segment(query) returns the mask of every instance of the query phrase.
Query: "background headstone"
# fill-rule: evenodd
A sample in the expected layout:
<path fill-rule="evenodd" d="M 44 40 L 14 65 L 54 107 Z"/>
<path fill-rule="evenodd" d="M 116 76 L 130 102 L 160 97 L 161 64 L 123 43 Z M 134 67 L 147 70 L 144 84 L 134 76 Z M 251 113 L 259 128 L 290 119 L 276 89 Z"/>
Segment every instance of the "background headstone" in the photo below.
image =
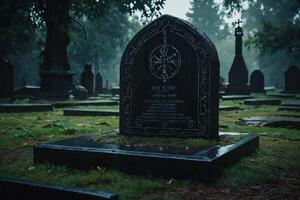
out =
<path fill-rule="evenodd" d="M 220 81 L 219 86 L 219 90 L 220 92 L 225 90 L 225 79 L 221 76 L 220 75 L 220 79 L 219 83 Z"/>
<path fill-rule="evenodd" d="M 254 70 L 256 71 L 253 71 L 250 77 L 250 82 L 251 92 L 256 93 L 265 93 L 264 86 L 264 77 L 263 73 L 259 70 Z"/>
<path fill-rule="evenodd" d="M 299 68 L 295 65 L 291 65 L 285 73 L 285 91 L 283 92 L 292 93 L 300 93 L 300 72 Z"/>
<path fill-rule="evenodd" d="M 0 61 L 0 98 L 9 98 L 13 97 L 14 93 L 14 67 L 9 61 L 2 59 Z"/>
<path fill-rule="evenodd" d="M 100 73 L 99 72 L 96 74 L 95 81 L 95 94 L 97 95 L 103 93 L 103 79 Z"/>
<path fill-rule="evenodd" d="M 243 35 L 243 30 L 238 24 L 238 26 L 235 30 L 235 38 L 236 36 L 235 45 L 235 55 L 233 63 L 229 72 L 229 84 L 226 89 L 226 94 L 231 95 L 245 95 L 250 94 L 250 87 L 246 84 L 248 84 L 248 70 L 244 60 L 242 51 L 243 47 L 242 39 Z M 237 22 L 240 23 L 240 21 Z"/>
<path fill-rule="evenodd" d="M 88 95 L 92 96 L 94 93 L 94 79 L 93 75 L 92 68 L 91 64 L 87 63 L 84 67 L 84 69 L 82 73 L 81 74 L 81 85 L 85 87 L 88 91 Z"/>
<path fill-rule="evenodd" d="M 121 82 L 120 133 L 130 135 L 168 135 L 218 138 L 219 77 L 219 61 L 216 49 L 214 45 L 207 37 L 204 33 L 200 32 L 189 23 L 174 17 L 168 15 L 164 15 L 144 27 L 130 42 L 124 51 L 121 63 Z"/>

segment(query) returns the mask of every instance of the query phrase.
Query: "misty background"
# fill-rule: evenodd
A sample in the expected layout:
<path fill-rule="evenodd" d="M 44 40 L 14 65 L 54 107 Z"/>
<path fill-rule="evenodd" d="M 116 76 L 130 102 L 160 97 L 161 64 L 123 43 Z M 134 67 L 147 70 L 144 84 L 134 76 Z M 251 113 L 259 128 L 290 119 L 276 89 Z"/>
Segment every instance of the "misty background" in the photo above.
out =
<path fill-rule="evenodd" d="M 227 80 L 229 70 L 233 61 L 235 46 L 235 38 L 233 34 L 234 29 L 233 22 L 241 18 L 243 22 L 242 26 L 244 30 L 244 58 L 250 75 L 252 71 L 259 69 L 265 74 L 265 85 L 270 86 L 283 87 L 284 81 L 284 72 L 291 64 L 297 64 L 297 58 L 284 50 L 280 50 L 269 53 L 259 51 L 257 47 L 252 41 L 257 31 L 262 31 L 267 20 L 275 24 L 291 17 L 294 13 L 290 12 L 291 0 L 276 1 L 270 0 L 254 0 L 243 4 L 242 11 L 238 13 L 234 12 L 229 15 L 230 10 L 223 7 L 223 0 L 167 0 L 161 14 L 168 14 L 185 19 L 202 31 L 206 33 L 216 46 L 221 64 L 221 76 Z M 101 18 L 91 21 L 85 17 L 75 18 L 72 22 L 72 30 L 70 33 L 71 43 L 68 48 L 68 53 L 71 69 L 75 74 L 74 81 L 77 86 L 80 82 L 80 75 L 86 62 L 91 63 L 95 72 L 100 72 L 103 78 L 103 84 L 110 87 L 119 85 L 119 65 L 123 50 L 130 39 L 147 21 L 141 18 L 137 12 L 135 16 L 131 16 L 122 13 L 116 8 L 112 7 Z M 26 85 L 39 85 L 40 78 L 38 74 L 42 59 L 42 55 L 45 45 L 45 36 L 46 32 L 45 27 L 33 28 L 29 25 L 27 30 L 17 31 L 13 32 L 0 41 L 6 41 L 0 46 L 5 47 L 7 58 L 15 65 L 15 86 L 20 87 Z"/>

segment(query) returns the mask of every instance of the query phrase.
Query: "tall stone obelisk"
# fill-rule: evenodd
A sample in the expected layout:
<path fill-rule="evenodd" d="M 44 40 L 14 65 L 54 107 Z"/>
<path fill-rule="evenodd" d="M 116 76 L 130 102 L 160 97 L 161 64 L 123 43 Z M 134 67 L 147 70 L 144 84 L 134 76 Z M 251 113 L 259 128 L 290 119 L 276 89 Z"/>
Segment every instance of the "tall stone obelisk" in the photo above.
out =
<path fill-rule="evenodd" d="M 235 23 L 239 25 L 235 28 L 235 38 L 236 36 L 235 45 L 235 55 L 233 63 L 229 72 L 229 84 L 225 90 L 226 94 L 231 95 L 246 95 L 250 94 L 250 88 L 248 85 L 248 72 L 247 67 L 244 60 L 242 51 L 243 47 L 242 36 L 243 38 L 243 30 L 240 26 L 241 21 L 239 20 Z"/>

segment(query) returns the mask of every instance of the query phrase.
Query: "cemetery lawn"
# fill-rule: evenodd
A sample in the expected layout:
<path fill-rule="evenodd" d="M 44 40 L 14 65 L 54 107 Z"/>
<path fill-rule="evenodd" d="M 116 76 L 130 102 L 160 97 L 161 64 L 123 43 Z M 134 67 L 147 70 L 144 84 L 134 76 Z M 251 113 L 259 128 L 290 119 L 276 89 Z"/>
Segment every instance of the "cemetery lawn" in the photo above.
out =
<path fill-rule="evenodd" d="M 206 185 L 195 181 L 154 178 L 150 176 L 132 176 L 99 166 L 92 171 L 81 171 L 45 164 L 33 165 L 33 146 L 36 144 L 54 141 L 85 135 L 96 135 L 98 140 L 114 143 L 122 140 L 132 145 L 137 141 L 141 141 L 134 137 L 128 140 L 123 136 L 118 137 L 113 133 L 103 133 L 118 128 L 118 117 L 63 117 L 63 109 L 56 109 L 50 112 L 14 113 L 0 113 L 0 176 L 9 176 L 26 179 L 96 190 L 102 190 L 118 193 L 121 200 L 130 199 L 198 199 L 204 198 L 225 199 L 235 198 L 240 199 L 251 198 L 272 199 L 280 199 L 284 198 L 295 199 L 300 198 L 300 131 L 294 129 L 244 126 L 239 124 L 240 118 L 256 116 L 269 116 L 277 112 L 277 106 L 262 106 L 254 108 L 244 106 L 242 101 L 223 101 L 220 105 L 234 105 L 241 106 L 245 110 L 231 111 L 220 111 L 220 131 L 232 132 L 255 133 L 260 136 L 260 144 L 258 152 L 249 157 L 245 157 L 239 162 L 226 169 L 216 184 Z M 203 147 L 211 145 L 217 142 L 195 139 L 188 139 L 181 143 L 177 140 L 169 139 L 150 138 L 141 142 L 145 144 L 150 144 L 155 140 L 163 144 L 167 142 L 175 147 L 180 148 L 184 146 L 195 147 Z M 118 110 L 116 106 L 88 106 L 83 108 L 109 109 Z M 299 112 L 286 112 L 281 113 L 299 115 Z M 291 101 L 300 103 L 299 99 Z"/>

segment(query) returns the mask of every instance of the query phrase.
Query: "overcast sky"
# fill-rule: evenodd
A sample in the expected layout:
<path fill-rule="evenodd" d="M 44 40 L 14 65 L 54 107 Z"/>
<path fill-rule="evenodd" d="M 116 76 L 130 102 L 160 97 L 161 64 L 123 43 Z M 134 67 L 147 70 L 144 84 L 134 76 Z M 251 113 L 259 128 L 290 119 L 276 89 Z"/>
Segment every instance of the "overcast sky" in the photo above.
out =
<path fill-rule="evenodd" d="M 163 11 L 162 9 L 162 14 L 169 14 L 180 18 L 187 19 L 186 14 L 189 10 L 190 6 L 190 0 L 166 0 L 166 1 Z"/>

